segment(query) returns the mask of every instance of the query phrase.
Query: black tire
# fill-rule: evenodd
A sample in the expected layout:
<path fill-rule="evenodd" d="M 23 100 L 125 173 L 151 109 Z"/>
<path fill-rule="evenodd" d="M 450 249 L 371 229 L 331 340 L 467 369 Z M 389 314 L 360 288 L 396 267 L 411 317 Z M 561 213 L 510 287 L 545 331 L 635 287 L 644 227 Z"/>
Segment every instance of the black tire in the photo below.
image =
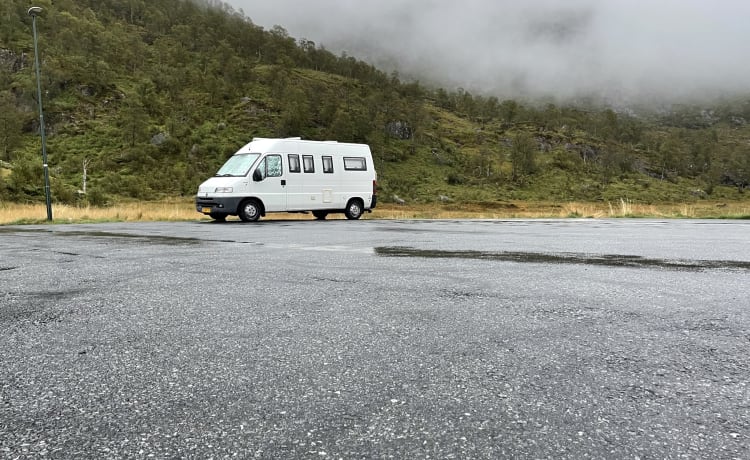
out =
<path fill-rule="evenodd" d="M 240 219 L 244 222 L 255 222 L 260 218 L 262 211 L 261 205 L 258 201 L 253 199 L 249 199 L 242 202 L 239 207 L 238 212 Z"/>
<path fill-rule="evenodd" d="M 357 199 L 353 199 L 349 201 L 345 210 L 345 215 L 347 219 L 352 220 L 356 220 L 360 218 L 363 212 L 363 204 L 361 200 Z"/>
<path fill-rule="evenodd" d="M 224 222 L 226 221 L 227 215 L 226 214 L 210 213 L 209 216 L 214 220 L 218 222 Z"/>
<path fill-rule="evenodd" d="M 312 213 L 314 217 L 318 220 L 325 220 L 327 216 L 328 212 L 326 211 L 313 211 Z"/>

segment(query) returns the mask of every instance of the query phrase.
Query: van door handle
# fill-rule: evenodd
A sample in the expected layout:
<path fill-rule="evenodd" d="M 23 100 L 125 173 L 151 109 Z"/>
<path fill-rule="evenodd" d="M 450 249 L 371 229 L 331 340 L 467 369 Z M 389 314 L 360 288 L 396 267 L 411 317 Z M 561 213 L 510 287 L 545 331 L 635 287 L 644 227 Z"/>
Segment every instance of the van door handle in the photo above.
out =
<path fill-rule="evenodd" d="M 284 179 L 281 180 L 281 185 L 284 186 L 286 186 L 286 180 Z"/>

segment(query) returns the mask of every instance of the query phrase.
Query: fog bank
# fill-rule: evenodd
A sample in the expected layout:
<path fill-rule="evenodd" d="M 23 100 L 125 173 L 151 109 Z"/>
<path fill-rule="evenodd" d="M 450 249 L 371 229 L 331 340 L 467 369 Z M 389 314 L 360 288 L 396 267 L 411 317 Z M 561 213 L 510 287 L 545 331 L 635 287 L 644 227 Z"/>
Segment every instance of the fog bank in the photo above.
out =
<path fill-rule="evenodd" d="M 382 0 L 375 2 L 336 0 L 228 0 L 228 4 L 265 28 L 281 24 L 293 37 L 309 39 L 337 54 L 343 52 L 376 65 L 386 71 L 398 70 L 402 76 L 453 89 L 461 87 L 473 92 L 509 97 L 519 97 L 567 99 L 594 95 L 618 104 L 649 101 L 675 102 L 750 92 L 750 2 L 737 0 L 529 0 L 523 2 L 504 0 L 466 0 L 462 2 L 439 0 Z"/>

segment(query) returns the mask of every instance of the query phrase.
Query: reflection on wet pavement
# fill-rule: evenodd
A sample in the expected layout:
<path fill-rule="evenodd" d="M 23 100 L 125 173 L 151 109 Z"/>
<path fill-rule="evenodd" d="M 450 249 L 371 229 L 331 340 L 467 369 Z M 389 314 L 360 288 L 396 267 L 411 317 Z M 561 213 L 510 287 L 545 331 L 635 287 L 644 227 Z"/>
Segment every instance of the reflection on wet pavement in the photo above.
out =
<path fill-rule="evenodd" d="M 97 231 L 57 231 L 44 229 L 8 227 L 10 228 L 0 228 L 0 233 L 47 233 L 64 236 L 104 238 L 113 238 L 129 240 L 136 242 L 140 242 L 169 245 L 196 244 L 202 242 L 198 239 L 190 237 L 182 237 L 159 235 L 145 235 L 119 232 Z"/>
<path fill-rule="evenodd" d="M 502 251 L 488 251 L 458 250 L 454 251 L 400 247 L 375 247 L 375 254 L 387 257 L 455 258 L 526 263 L 559 264 L 573 264 L 641 268 L 660 268 L 674 270 L 689 270 L 693 271 L 717 269 L 750 270 L 750 262 L 742 261 L 714 260 L 689 260 L 650 258 L 632 255 L 593 254 L 577 253 L 545 253 Z"/>

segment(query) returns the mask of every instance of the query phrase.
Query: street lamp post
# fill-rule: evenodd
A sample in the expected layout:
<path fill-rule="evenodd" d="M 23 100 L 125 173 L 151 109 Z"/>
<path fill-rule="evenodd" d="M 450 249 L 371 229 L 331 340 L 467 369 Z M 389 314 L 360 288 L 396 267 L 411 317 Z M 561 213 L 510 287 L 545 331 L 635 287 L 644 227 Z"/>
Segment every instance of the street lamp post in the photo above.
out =
<path fill-rule="evenodd" d="M 47 158 L 46 141 L 45 127 L 42 104 L 40 68 L 38 47 L 37 42 L 37 37 L 36 18 L 42 11 L 41 7 L 32 6 L 27 12 L 32 19 L 33 37 L 34 42 L 35 62 L 37 86 L 37 95 L 39 110 L 40 130 L 42 146 L 42 155 L 44 174 L 45 194 L 47 217 L 48 222 L 52 220 L 52 213 L 50 189 L 49 171 Z"/>

